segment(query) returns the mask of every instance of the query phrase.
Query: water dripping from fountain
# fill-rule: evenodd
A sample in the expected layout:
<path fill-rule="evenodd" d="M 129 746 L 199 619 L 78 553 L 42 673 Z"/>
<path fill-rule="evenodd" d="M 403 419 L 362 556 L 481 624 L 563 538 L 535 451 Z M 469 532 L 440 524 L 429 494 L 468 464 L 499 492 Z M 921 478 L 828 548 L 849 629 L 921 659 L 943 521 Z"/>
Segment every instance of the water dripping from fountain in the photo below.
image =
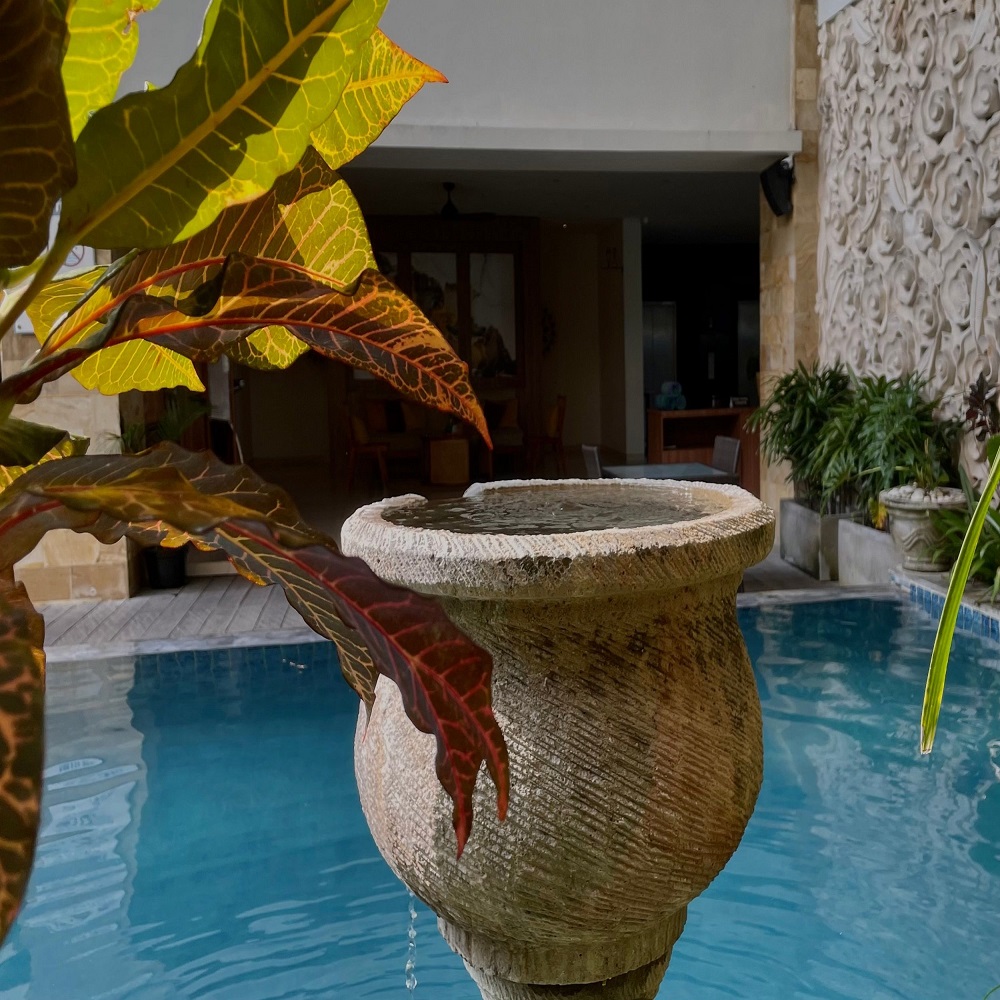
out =
<path fill-rule="evenodd" d="M 418 982 L 415 974 L 416 944 L 417 933 L 416 928 L 417 912 L 415 904 L 416 898 L 413 892 L 408 890 L 409 901 L 408 906 L 409 921 L 407 934 L 408 938 L 407 958 L 405 966 L 405 986 L 412 997 Z"/>

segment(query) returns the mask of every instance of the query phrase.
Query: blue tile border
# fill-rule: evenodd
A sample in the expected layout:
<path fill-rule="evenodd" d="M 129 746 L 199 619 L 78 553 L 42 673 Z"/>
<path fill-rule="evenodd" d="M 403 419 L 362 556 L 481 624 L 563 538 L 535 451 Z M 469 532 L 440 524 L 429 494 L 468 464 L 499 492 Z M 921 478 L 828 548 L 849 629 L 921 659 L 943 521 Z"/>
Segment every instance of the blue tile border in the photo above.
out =
<path fill-rule="evenodd" d="M 906 592 L 910 601 L 937 621 L 940 617 L 943 609 L 946 590 L 946 575 L 937 574 L 945 583 L 939 583 L 935 580 L 920 580 L 900 569 L 890 572 L 890 581 Z M 969 599 L 971 594 L 980 592 L 980 588 L 969 587 L 958 614 L 957 629 L 975 635 L 1000 642 L 1000 605 L 980 605 Z"/>

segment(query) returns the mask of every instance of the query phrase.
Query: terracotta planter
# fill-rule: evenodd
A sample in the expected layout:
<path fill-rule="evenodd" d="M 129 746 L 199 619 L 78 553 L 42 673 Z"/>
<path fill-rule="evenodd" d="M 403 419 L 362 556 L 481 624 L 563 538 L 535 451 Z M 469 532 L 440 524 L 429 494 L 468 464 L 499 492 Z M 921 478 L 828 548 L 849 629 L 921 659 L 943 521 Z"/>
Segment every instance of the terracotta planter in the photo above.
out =
<path fill-rule="evenodd" d="M 495 817 L 495 791 L 484 777 L 477 786 L 475 826 L 462 858 L 456 862 L 450 803 L 434 775 L 434 741 L 405 719 L 396 687 L 382 679 L 367 734 L 361 713 L 354 752 L 361 801 L 376 843 L 398 876 L 439 914 L 442 934 L 461 956 L 486 999 L 509 1000 L 599 996 L 608 1000 L 643 1000 L 654 997 L 685 919 L 686 905 L 708 885 L 736 849 L 754 806 L 763 773 L 759 699 L 734 609 L 741 572 L 771 551 L 774 528 L 771 509 L 737 487 L 589 480 L 533 485 L 579 489 L 583 501 L 595 487 L 616 490 L 624 502 L 635 488 L 717 504 L 719 511 L 678 524 L 542 535 L 472 534 L 388 524 L 383 514 L 424 503 L 411 495 L 358 510 L 343 528 L 344 551 L 364 558 L 381 577 L 439 597 L 452 620 L 494 655 L 494 706 L 512 757 L 509 819 L 501 825 Z M 525 486 L 514 483 L 472 487 L 466 496 Z"/>
<path fill-rule="evenodd" d="M 902 567 L 907 570 L 922 572 L 937 572 L 949 569 L 950 563 L 932 558 L 931 553 L 941 539 L 931 516 L 933 511 L 945 509 L 966 509 L 967 503 L 963 490 L 947 487 L 938 488 L 928 493 L 913 487 L 906 486 L 880 492 L 879 500 L 888 510 L 891 535 L 902 560 Z"/>

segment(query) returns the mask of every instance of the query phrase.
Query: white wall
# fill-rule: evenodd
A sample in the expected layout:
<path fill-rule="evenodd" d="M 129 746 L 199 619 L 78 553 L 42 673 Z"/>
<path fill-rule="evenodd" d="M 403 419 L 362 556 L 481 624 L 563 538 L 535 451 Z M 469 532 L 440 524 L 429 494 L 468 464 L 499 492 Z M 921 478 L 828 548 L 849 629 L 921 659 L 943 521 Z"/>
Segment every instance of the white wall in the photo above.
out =
<path fill-rule="evenodd" d="M 404 48 L 446 73 L 451 83 L 428 87 L 406 107 L 375 146 L 373 164 L 392 151 L 419 148 L 486 148 L 569 151 L 770 153 L 798 151 L 797 134 L 791 127 L 791 0 L 563 0 L 490 2 L 479 0 L 392 0 L 381 27 Z M 124 77 L 122 90 L 140 89 L 146 81 L 163 86 L 196 45 L 207 0 L 170 0 L 138 18 L 141 37 L 136 65 Z M 687 169 L 701 169 L 702 163 L 688 163 Z"/>
<path fill-rule="evenodd" d="M 124 75 L 119 93 L 143 89 L 146 81 L 160 87 L 169 83 L 179 66 L 190 58 L 196 48 L 201 31 L 201 25 L 209 0 L 166 0 L 153 10 L 144 13 L 137 19 L 140 35 L 139 47 L 135 63 Z"/>
<path fill-rule="evenodd" d="M 669 130 L 783 130 L 790 127 L 790 0 L 599 0 L 509 0 L 505 3 L 464 0 L 391 0 L 381 25 L 387 34 L 410 52 L 444 72 L 451 84 L 432 88 L 400 113 L 397 124 L 558 129 Z"/>

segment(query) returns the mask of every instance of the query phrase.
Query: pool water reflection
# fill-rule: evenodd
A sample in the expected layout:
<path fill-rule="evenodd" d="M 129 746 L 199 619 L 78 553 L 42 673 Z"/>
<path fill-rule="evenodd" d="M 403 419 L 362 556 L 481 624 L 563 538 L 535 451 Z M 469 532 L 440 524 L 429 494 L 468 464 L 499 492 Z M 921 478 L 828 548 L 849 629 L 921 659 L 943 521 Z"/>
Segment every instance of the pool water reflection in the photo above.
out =
<path fill-rule="evenodd" d="M 28 902 L 0 957 L 0 997 L 33 1000 L 210 998 L 232 1000 L 407 998 L 407 960 L 413 958 L 417 1000 L 474 1000 L 476 989 L 436 931 L 433 915 L 417 904 L 415 954 L 409 950 L 409 898 L 374 850 L 358 805 L 350 758 L 357 701 L 343 682 L 328 644 L 177 654 L 51 668 L 49 679 L 49 738 L 43 832 Z M 742 611 L 740 616 L 760 685 L 765 721 L 765 784 L 744 842 L 726 870 L 693 906 L 660 995 L 687 999 L 760 998 L 980 1000 L 1000 979 L 996 937 L 1000 891 L 1000 649 L 984 640 L 959 637 L 936 752 L 927 760 L 916 753 L 919 704 L 934 626 L 921 612 L 892 602 L 843 601 Z"/>

